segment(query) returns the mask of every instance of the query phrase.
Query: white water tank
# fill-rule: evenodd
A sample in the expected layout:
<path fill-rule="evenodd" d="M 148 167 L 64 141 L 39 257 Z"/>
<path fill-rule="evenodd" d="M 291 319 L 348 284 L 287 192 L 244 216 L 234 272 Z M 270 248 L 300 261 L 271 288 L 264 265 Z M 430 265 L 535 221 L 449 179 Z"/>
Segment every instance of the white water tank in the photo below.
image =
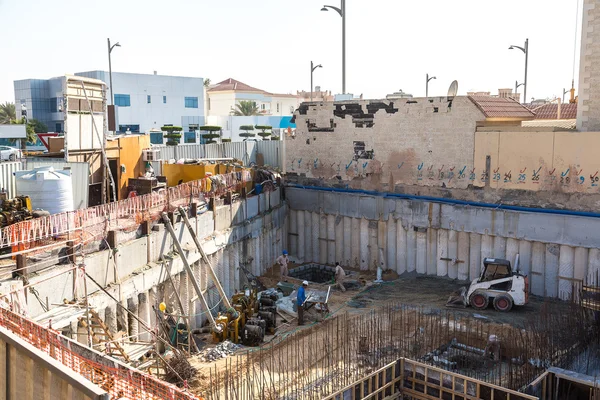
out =
<path fill-rule="evenodd" d="M 40 167 L 32 170 L 15 172 L 17 194 L 29 196 L 31 200 L 32 208 L 46 210 L 51 214 L 55 214 L 67 211 L 71 211 L 74 209 L 71 170 L 56 170 L 52 167 Z"/>

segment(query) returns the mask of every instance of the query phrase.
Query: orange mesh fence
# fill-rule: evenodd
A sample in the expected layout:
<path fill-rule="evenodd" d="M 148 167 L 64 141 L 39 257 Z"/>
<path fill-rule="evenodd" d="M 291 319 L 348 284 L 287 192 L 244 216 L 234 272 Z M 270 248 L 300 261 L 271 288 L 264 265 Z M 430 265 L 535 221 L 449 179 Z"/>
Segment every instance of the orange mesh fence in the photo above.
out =
<path fill-rule="evenodd" d="M 14 247 L 18 245 L 33 247 L 46 244 L 52 240 L 73 240 L 80 243 L 87 243 L 105 238 L 108 231 L 113 230 L 128 232 L 136 229 L 142 221 L 147 220 L 155 221 L 159 219 L 162 211 L 172 211 L 178 207 L 206 197 L 220 196 L 231 190 L 239 189 L 243 184 L 252 180 L 249 170 L 242 171 L 213 176 L 171 187 L 160 191 L 115 202 L 70 212 L 66 212 L 20 222 L 0 229 L 0 247 Z"/>
<path fill-rule="evenodd" d="M 198 397 L 162 380 L 109 359 L 94 351 L 76 342 L 69 339 L 55 331 L 44 327 L 26 318 L 0 307 L 0 325 L 10 330 L 29 343 L 108 392 L 112 398 L 146 399 L 153 400 L 187 400 L 198 399 Z"/>

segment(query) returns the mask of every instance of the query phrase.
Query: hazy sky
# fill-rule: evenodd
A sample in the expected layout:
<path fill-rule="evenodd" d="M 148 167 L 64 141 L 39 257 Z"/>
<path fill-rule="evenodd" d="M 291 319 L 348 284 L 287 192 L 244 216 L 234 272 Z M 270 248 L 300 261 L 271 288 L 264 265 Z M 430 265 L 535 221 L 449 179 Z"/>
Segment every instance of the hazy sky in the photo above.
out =
<path fill-rule="evenodd" d="M 14 101 L 13 80 L 31 78 L 45 78 L 87 70 L 108 70 L 106 37 L 123 46 L 113 50 L 113 71 L 178 75 L 209 78 L 215 83 L 230 77 L 271 92 L 287 93 L 310 89 L 310 60 L 325 66 L 315 72 L 315 84 L 335 93 L 341 92 L 341 19 L 336 12 L 319 12 L 324 0 L 161 0 L 107 0 L 92 2 L 61 0 L 0 0 L 0 102 Z M 459 80 L 459 95 L 472 90 L 497 92 L 497 88 L 514 87 L 515 80 L 522 82 L 524 71 L 524 54 L 517 50 L 507 50 L 510 44 L 522 45 L 528 36 L 530 43 L 528 97 L 542 98 L 562 95 L 562 89 L 570 87 L 573 68 L 573 51 L 577 51 L 575 80 L 577 89 L 580 33 L 575 36 L 576 18 L 581 29 L 578 0 L 347 0 L 347 92 L 371 98 L 380 98 L 399 89 L 417 96 L 425 96 L 425 73 L 437 76 L 430 84 L 430 95 L 445 95 L 452 80 Z M 326 0 L 328 4 L 339 6 L 339 0 Z"/>

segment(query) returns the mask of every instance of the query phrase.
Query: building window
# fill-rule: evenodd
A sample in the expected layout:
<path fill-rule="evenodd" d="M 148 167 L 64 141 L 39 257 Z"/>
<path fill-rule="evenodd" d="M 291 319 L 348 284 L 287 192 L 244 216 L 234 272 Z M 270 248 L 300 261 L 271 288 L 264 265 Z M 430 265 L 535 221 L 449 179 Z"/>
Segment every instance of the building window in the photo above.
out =
<path fill-rule="evenodd" d="M 212 109 L 211 108 L 211 102 L 209 97 L 207 101 L 208 101 L 208 110 Z"/>
<path fill-rule="evenodd" d="M 138 125 L 119 125 L 119 133 L 126 133 L 129 129 L 129 133 L 139 133 L 140 131 L 140 126 Z"/>
<path fill-rule="evenodd" d="M 165 96 L 163 96 L 163 103 L 166 104 L 167 102 L 167 97 Z"/>
<path fill-rule="evenodd" d="M 55 126 L 55 132 L 58 133 L 62 132 L 62 124 L 60 123 L 56 123 Z"/>
<path fill-rule="evenodd" d="M 281 104 L 277 103 L 277 108 L 276 106 L 277 109 L 278 114 L 280 110 L 280 105 Z"/>
<path fill-rule="evenodd" d="M 185 108 L 198 108 L 198 97 L 185 97 Z"/>
<path fill-rule="evenodd" d="M 185 132 L 184 135 L 184 142 L 187 143 L 196 143 L 196 132 L 194 131 L 190 132 Z"/>
<path fill-rule="evenodd" d="M 151 102 L 151 95 L 147 95 L 147 103 L 150 104 Z"/>
<path fill-rule="evenodd" d="M 261 109 L 264 110 L 265 110 L 265 104 L 261 104 Z"/>
<path fill-rule="evenodd" d="M 129 107 L 130 105 L 130 95 L 122 94 L 115 94 L 114 97 L 114 105 L 122 107 Z"/>
<path fill-rule="evenodd" d="M 163 133 L 161 132 L 150 132 L 150 140 L 152 144 L 156 144 L 161 145 L 163 144 Z"/>

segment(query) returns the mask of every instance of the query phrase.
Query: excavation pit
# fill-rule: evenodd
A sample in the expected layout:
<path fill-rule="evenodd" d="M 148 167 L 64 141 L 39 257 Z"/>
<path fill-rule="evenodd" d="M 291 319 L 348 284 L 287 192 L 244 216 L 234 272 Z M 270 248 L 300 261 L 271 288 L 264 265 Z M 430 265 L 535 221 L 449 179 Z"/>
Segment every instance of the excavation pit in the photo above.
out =
<path fill-rule="evenodd" d="M 314 283 L 318 283 L 325 284 L 330 283 L 334 280 L 335 274 L 335 268 L 323 265 L 312 263 L 300 266 L 294 268 L 289 271 L 289 276 L 299 279 L 308 281 Z"/>

